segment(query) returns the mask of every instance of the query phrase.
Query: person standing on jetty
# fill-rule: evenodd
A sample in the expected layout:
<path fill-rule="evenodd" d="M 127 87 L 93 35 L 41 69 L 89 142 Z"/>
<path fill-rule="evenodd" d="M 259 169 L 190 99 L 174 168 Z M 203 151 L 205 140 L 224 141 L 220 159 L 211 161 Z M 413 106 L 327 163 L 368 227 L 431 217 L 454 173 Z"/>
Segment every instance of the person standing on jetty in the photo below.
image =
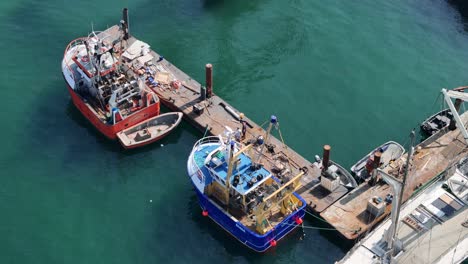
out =
<path fill-rule="evenodd" d="M 242 125 L 241 135 L 241 139 L 244 140 L 246 136 L 247 128 L 247 123 L 244 119 L 244 115 L 245 114 L 241 113 L 240 112 L 239 117 L 240 120 L 239 120 Z"/>

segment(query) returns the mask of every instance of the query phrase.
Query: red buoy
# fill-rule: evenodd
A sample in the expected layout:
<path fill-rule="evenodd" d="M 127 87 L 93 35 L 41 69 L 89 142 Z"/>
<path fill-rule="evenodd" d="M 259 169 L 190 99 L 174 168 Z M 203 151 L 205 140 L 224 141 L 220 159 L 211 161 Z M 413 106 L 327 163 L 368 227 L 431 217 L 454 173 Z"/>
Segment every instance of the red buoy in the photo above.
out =
<path fill-rule="evenodd" d="M 303 220 L 302 219 L 298 217 L 298 218 L 295 219 L 295 221 L 297 225 L 301 225 L 303 222 Z"/>
<path fill-rule="evenodd" d="M 204 217 L 208 216 L 208 211 L 207 210 L 204 210 L 203 209 L 202 214 Z"/>
<path fill-rule="evenodd" d="M 275 247 L 277 245 L 277 241 L 273 239 L 273 240 L 270 241 L 270 245 L 271 247 Z"/>

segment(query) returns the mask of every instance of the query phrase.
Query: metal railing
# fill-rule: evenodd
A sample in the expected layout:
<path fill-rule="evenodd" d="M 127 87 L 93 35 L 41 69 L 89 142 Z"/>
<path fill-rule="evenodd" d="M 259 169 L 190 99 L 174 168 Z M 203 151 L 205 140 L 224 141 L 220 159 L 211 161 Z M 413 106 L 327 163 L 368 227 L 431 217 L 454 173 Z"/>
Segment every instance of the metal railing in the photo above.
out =
<path fill-rule="evenodd" d="M 75 39 L 70 42 L 67 46 L 64 52 L 64 58 L 66 54 L 68 50 L 69 50 L 74 47 L 79 45 L 83 45 L 85 40 L 88 38 L 85 37 L 82 37 Z"/>
<path fill-rule="evenodd" d="M 217 136 L 208 136 L 210 137 L 205 137 L 197 141 L 192 149 L 191 156 L 191 162 L 196 169 L 191 175 L 188 176 L 191 178 L 197 174 L 201 177 L 204 178 L 203 172 L 201 170 L 200 165 L 199 167 L 195 159 L 194 153 L 197 149 L 200 146 L 204 144 L 215 143 L 223 144 L 221 143 L 223 143 L 221 138 Z"/>
<path fill-rule="evenodd" d="M 205 137 L 197 141 L 194 145 L 192 149 L 192 152 L 201 145 L 203 144 L 212 143 L 218 143 L 222 144 L 223 143 L 222 139 L 218 136 L 207 136 L 209 137 Z"/>
<path fill-rule="evenodd" d="M 71 68 L 69 64 L 69 60 L 65 60 L 67 59 L 67 52 L 74 47 L 81 45 L 84 45 L 84 41 L 88 38 L 82 37 L 81 37 L 71 41 L 67 46 L 64 52 L 64 56 L 63 58 L 64 62 L 63 62 L 69 71 L 73 80 L 76 81 L 77 79 L 74 72 Z M 68 57 L 68 59 L 72 59 L 74 55 Z"/>

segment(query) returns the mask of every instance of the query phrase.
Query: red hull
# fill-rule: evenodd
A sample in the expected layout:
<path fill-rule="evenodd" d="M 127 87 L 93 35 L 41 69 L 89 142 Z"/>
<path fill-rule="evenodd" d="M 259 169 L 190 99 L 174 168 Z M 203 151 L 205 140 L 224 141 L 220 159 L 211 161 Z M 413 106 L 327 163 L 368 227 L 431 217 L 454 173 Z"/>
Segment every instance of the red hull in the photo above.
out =
<path fill-rule="evenodd" d="M 67 87 L 70 94 L 72 98 L 74 104 L 79 110 L 98 130 L 108 138 L 112 140 L 116 140 L 117 138 L 116 134 L 121 131 L 136 124 L 146 120 L 152 117 L 159 115 L 160 111 L 160 106 L 159 101 L 154 104 L 139 111 L 135 113 L 114 125 L 110 125 L 102 122 L 96 115 L 89 105 L 87 105 L 77 93 L 76 94 L 67 83 Z"/>

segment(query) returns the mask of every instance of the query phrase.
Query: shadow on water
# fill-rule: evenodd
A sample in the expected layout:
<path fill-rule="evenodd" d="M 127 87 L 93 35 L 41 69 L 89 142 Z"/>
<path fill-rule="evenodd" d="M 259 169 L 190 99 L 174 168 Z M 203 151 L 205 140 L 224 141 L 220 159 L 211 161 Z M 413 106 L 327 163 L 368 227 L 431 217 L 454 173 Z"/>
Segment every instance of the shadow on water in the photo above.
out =
<path fill-rule="evenodd" d="M 219 7 L 223 5 L 227 1 L 223 0 L 201 0 L 202 4 L 205 9 L 210 9 Z"/>
<path fill-rule="evenodd" d="M 461 17 L 463 26 L 466 32 L 467 30 L 468 32 L 468 2 L 465 0 L 447 0 L 448 3 L 456 9 L 459 13 Z"/>
<path fill-rule="evenodd" d="M 266 2 L 261 0 L 245 1 L 208 0 L 191 1 L 190 0 L 177 1 L 179 2 L 169 1 L 147 1 L 134 8 L 138 11 L 138 16 L 132 17 L 137 20 L 144 20 L 150 18 L 154 20 L 161 20 L 161 23 L 155 23 L 158 24 L 168 24 L 162 20 L 168 17 L 171 17 L 173 23 L 175 23 L 174 19 L 179 19 L 185 22 L 191 22 L 187 18 L 181 17 L 173 16 L 174 12 L 180 12 L 195 16 L 203 15 L 207 11 L 222 9 L 226 11 L 222 13 L 228 17 L 223 16 L 224 19 L 218 21 L 223 23 L 227 20 L 231 20 L 237 18 L 244 13 L 254 11 L 259 8 L 260 3 L 264 4 Z M 139 28 L 152 26 L 151 25 L 143 23 L 133 22 L 134 25 L 141 24 Z M 158 10 L 158 16 L 155 17 L 154 10 Z"/>
<path fill-rule="evenodd" d="M 201 0 L 203 8 L 208 11 L 215 10 L 223 8 L 224 9 L 229 10 L 229 13 L 234 17 L 236 17 L 247 11 L 255 11 L 259 4 L 264 1 L 259 0 L 249 1 L 237 1 L 215 0 Z"/>
<path fill-rule="evenodd" d="M 107 150 L 114 152 L 118 152 L 122 150 L 122 148 L 118 142 L 114 141 L 108 139 L 101 133 L 84 117 L 80 111 L 76 108 L 71 99 L 69 99 L 66 109 L 66 116 L 76 124 L 87 131 L 87 136 L 94 137 L 97 143 Z M 77 139 L 82 137 L 80 135 L 76 134 Z M 65 82 L 64 85 L 65 87 Z"/>

